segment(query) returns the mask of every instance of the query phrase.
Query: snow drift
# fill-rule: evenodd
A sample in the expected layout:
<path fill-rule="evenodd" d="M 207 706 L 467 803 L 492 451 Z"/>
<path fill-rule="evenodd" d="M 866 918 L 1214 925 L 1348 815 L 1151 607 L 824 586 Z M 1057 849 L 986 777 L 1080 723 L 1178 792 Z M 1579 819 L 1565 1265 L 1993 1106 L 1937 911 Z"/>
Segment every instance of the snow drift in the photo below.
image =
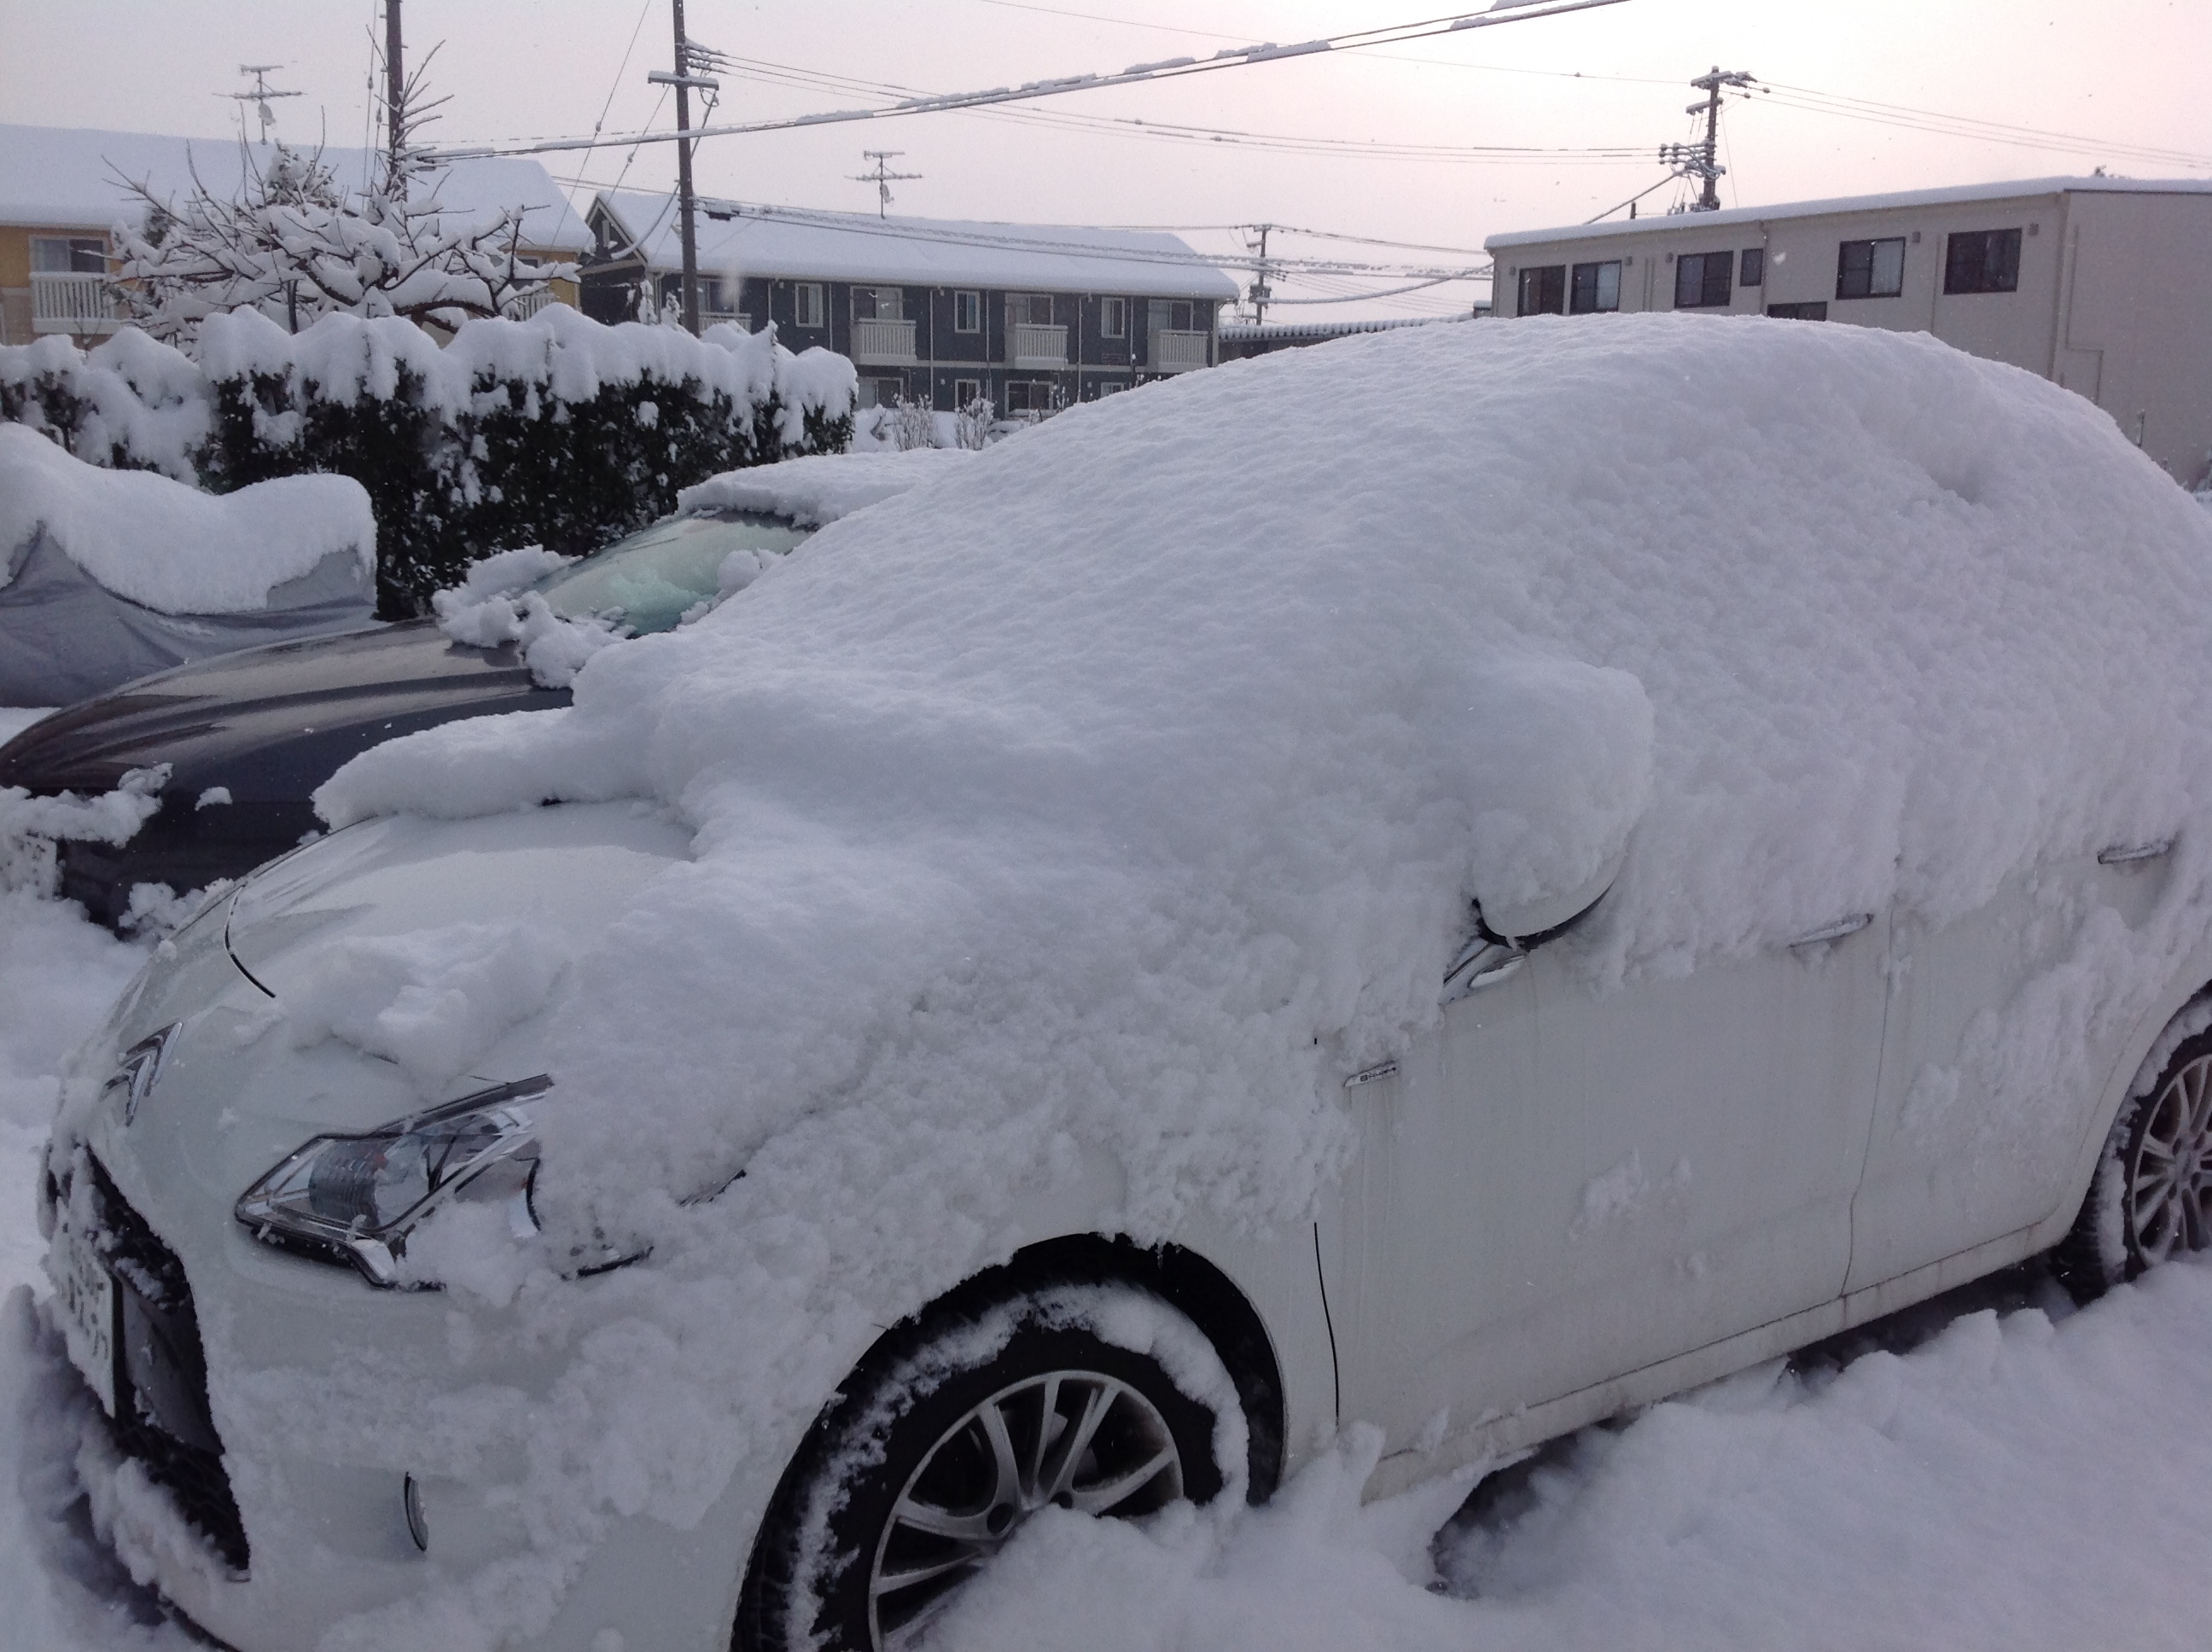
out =
<path fill-rule="evenodd" d="M 1339 1080 L 1434 1023 L 1442 973 L 1480 902 L 1528 902 L 1582 885 L 1626 851 L 1613 890 L 1569 939 L 1594 986 L 1782 943 L 1844 913 L 1895 906 L 1941 920 L 2040 859 L 2181 835 L 2178 902 L 2200 899 L 2203 871 L 2187 835 L 2212 799 L 2212 521 L 2079 397 L 1917 335 L 1662 316 L 1407 330 L 1233 366 L 1071 411 L 933 484 L 833 525 L 703 622 L 597 655 L 567 709 L 451 725 L 366 752 L 318 793 L 333 825 L 387 811 L 447 817 L 625 796 L 658 801 L 694 829 L 694 845 L 572 960 L 546 1034 L 541 1211 L 564 1240 L 595 1222 L 655 1241 L 625 1300 L 684 1359 L 580 1363 L 560 1432 L 533 1447 L 533 1497 L 579 1510 L 618 1479 L 622 1505 L 690 1521 L 748 1451 L 777 1448 L 877 1326 L 1002 1254 L 1011 1202 L 1086 1149 L 1121 1167 L 1116 1226 L 1146 1238 L 1196 1211 L 1257 1228 L 1299 1219 L 1350 1151 Z M 561 1313 L 550 1274 L 516 1296 L 519 1312 Z M 306 1381 L 259 1390 L 305 1406 Z"/>

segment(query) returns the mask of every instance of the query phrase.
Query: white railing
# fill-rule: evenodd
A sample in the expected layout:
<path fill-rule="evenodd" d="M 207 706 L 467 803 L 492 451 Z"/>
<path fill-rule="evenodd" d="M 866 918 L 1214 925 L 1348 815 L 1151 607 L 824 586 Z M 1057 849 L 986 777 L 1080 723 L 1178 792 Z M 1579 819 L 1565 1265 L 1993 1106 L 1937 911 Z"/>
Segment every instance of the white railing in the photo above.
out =
<path fill-rule="evenodd" d="M 1066 325 L 1015 323 L 1009 325 L 1009 364 L 1018 367 L 1061 367 L 1068 363 Z"/>
<path fill-rule="evenodd" d="M 750 316 L 746 313 L 716 310 L 702 310 L 701 316 L 702 329 L 724 323 L 733 325 L 738 331 L 750 334 L 753 331 Z"/>
<path fill-rule="evenodd" d="M 1160 373 L 1177 373 L 1208 366 L 1208 333 L 1200 330 L 1154 330 L 1151 335 L 1151 371 Z"/>
<path fill-rule="evenodd" d="M 108 276 L 89 273 L 33 273 L 31 276 L 33 332 L 85 335 L 115 331 L 119 324 L 116 305 L 111 295 Z"/>
<path fill-rule="evenodd" d="M 858 364 L 904 364 L 916 361 L 914 321 L 857 319 L 853 323 L 851 359 Z"/>
<path fill-rule="evenodd" d="M 556 301 L 550 288 L 541 287 L 519 297 L 510 300 L 503 307 L 503 313 L 509 319 L 519 320 L 526 319 L 536 314 L 549 304 Z"/>

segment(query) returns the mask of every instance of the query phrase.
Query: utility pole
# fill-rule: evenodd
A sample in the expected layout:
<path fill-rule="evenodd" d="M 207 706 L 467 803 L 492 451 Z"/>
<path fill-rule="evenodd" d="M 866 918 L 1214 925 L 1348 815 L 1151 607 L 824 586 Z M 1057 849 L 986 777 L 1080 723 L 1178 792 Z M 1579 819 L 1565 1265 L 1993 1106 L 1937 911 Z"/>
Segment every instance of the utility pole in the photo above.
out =
<path fill-rule="evenodd" d="M 1268 279 L 1271 270 L 1267 250 L 1269 234 L 1274 226 L 1265 222 L 1250 227 L 1256 230 L 1258 237 L 1256 245 L 1248 240 L 1247 247 L 1257 252 L 1254 279 L 1247 291 L 1247 298 L 1253 305 L 1256 325 L 1264 323 L 1266 306 L 1273 295 Z"/>
<path fill-rule="evenodd" d="M 1717 161 L 1717 121 L 1723 87 L 1749 88 L 1756 83 L 1753 76 L 1744 71 L 1722 71 L 1715 65 L 1707 75 L 1692 79 L 1690 85 L 1707 94 L 1704 100 L 1686 108 L 1687 114 L 1705 116 L 1705 131 L 1702 141 L 1661 145 L 1659 157 L 1662 163 L 1674 167 L 1680 175 L 1701 179 L 1700 197 L 1688 208 L 1692 212 L 1718 210 L 1717 179 L 1726 170 Z"/>
<path fill-rule="evenodd" d="M 240 104 L 241 138 L 243 142 L 246 105 L 257 105 L 261 143 L 265 145 L 275 118 L 269 106 L 269 100 L 303 95 L 296 90 L 279 90 L 269 88 L 265 76 L 282 68 L 283 64 L 240 65 L 239 73 L 254 76 L 254 85 L 248 90 L 223 95 Z"/>
<path fill-rule="evenodd" d="M 404 154 L 406 139 L 406 101 L 404 69 L 401 0 L 386 0 L 386 98 L 387 107 L 387 185 L 393 199 L 404 199 L 406 183 Z"/>
<path fill-rule="evenodd" d="M 879 218 L 887 216 L 887 208 L 893 198 L 888 186 L 890 181 L 920 180 L 924 175 L 896 173 L 888 170 L 889 161 L 906 152 L 864 149 L 864 157 L 875 162 L 875 170 L 872 173 L 848 176 L 854 181 L 877 183 L 879 197 Z"/>
<path fill-rule="evenodd" d="M 676 98 L 678 200 L 682 260 L 681 290 L 682 325 L 695 336 L 701 331 L 696 227 L 696 206 L 692 169 L 693 140 L 684 135 L 690 131 L 690 90 L 720 91 L 719 79 L 695 73 L 695 52 L 684 30 L 684 0 L 671 0 L 673 25 L 675 70 L 672 73 L 652 71 L 647 81 L 673 86 Z"/>

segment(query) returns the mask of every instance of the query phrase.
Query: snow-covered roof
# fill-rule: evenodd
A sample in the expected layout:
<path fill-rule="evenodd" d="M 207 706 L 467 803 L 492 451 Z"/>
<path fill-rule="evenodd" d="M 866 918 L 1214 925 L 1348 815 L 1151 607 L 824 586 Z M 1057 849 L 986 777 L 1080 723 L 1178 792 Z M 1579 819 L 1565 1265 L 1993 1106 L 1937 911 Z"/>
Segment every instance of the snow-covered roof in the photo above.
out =
<path fill-rule="evenodd" d="M 1224 322 L 1218 326 L 1218 334 L 1222 343 L 1322 339 L 1469 319 L 1468 315 L 1273 323 Z"/>
<path fill-rule="evenodd" d="M 697 255 L 702 270 L 751 276 L 1119 294 L 1228 301 L 1237 296 L 1237 283 L 1174 234 L 1068 226 L 909 218 L 710 202 L 697 221 Z M 681 255 L 673 196 L 658 192 L 603 191 L 596 202 L 658 270 L 680 268 Z"/>
<path fill-rule="evenodd" d="M 2083 177 L 2050 177 L 1727 209 L 1705 213 L 1680 214 L 1498 234 L 1485 239 L 1485 249 L 1492 252 L 1528 245 L 1753 224 L 1778 220 L 1871 211 L 2053 197 L 2068 193 L 2212 193 L 2212 179 L 2136 179 L 2093 175 Z"/>
<path fill-rule="evenodd" d="M 193 138 L 149 134 L 0 124 L 0 224 L 105 230 L 119 218 L 137 220 L 138 204 L 117 177 L 149 183 L 155 195 L 167 198 L 188 194 L 195 174 L 220 198 L 237 195 L 246 163 L 264 166 L 276 149 L 256 143 L 243 150 L 236 137 Z M 506 157 L 454 161 L 438 191 L 440 203 L 473 220 L 488 219 L 503 210 L 522 210 L 528 246 L 580 252 L 591 245 L 592 236 L 566 197 L 538 161 Z M 359 189 L 373 178 L 378 158 L 373 150 L 326 147 L 321 157 L 343 185 Z"/>
<path fill-rule="evenodd" d="M 376 526 L 365 489 L 353 479 L 328 474 L 275 478 L 216 496 L 149 471 L 111 470 L 85 463 L 23 425 L 0 425 L 0 586 L 13 575 L 12 556 L 40 531 L 100 587 L 158 612 L 173 615 L 235 614 L 267 609 L 276 587 L 309 575 L 328 557 L 343 555 L 358 569 L 364 599 L 373 593 Z"/>

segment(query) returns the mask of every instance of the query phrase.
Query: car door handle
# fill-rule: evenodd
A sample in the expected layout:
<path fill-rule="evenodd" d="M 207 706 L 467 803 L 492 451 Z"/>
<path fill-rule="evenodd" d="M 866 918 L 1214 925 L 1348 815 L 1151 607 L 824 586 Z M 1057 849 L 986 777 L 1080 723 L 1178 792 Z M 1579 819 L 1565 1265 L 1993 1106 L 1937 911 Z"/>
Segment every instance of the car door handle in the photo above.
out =
<path fill-rule="evenodd" d="M 1788 944 L 1790 948 L 1795 949 L 1837 940 L 1855 933 L 1869 926 L 1873 920 L 1873 914 L 1863 913 L 1849 915 L 1797 938 Z"/>
<path fill-rule="evenodd" d="M 1499 983 L 1517 973 L 1526 963 L 1530 954 L 1520 948 L 1479 937 L 1470 941 L 1444 975 L 1443 1001 L 1449 1003 L 1483 987 Z"/>
<path fill-rule="evenodd" d="M 2170 852 L 2172 847 L 2172 840 L 2169 839 L 2140 845 L 2122 845 L 2109 847 L 2097 855 L 2099 864 L 2109 866 L 2138 862 L 2162 857 Z"/>

